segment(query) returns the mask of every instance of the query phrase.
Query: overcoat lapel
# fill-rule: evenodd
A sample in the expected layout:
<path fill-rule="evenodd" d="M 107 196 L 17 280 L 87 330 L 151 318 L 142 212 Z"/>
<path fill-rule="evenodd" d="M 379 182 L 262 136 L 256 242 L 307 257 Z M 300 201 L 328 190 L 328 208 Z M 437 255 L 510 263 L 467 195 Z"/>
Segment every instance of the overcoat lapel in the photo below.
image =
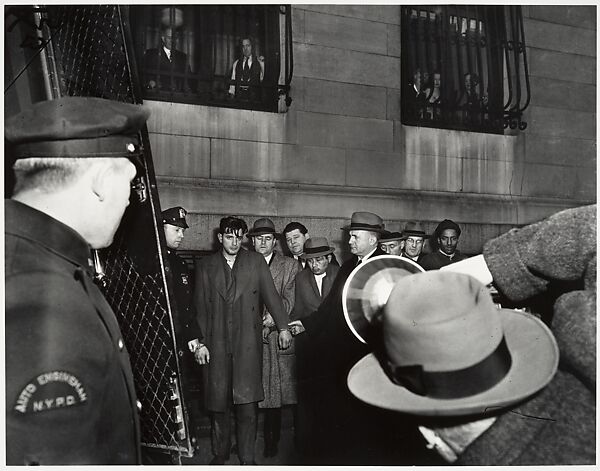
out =
<path fill-rule="evenodd" d="M 253 278 L 255 278 L 251 272 L 251 268 L 249 263 L 249 259 L 244 248 L 239 250 L 234 267 L 234 275 L 236 284 L 234 302 L 236 302 L 246 289 L 247 286 Z"/>
<path fill-rule="evenodd" d="M 215 287 L 220 296 L 225 300 L 227 299 L 227 289 L 225 277 L 224 268 L 222 264 L 225 263 L 222 259 L 223 257 L 221 250 L 212 257 L 210 266 L 209 270 L 211 279 L 213 280 Z"/>
<path fill-rule="evenodd" d="M 279 279 L 279 276 L 283 268 L 282 260 L 280 259 L 276 253 L 273 253 L 273 257 L 271 261 L 270 268 L 273 280 Z"/>

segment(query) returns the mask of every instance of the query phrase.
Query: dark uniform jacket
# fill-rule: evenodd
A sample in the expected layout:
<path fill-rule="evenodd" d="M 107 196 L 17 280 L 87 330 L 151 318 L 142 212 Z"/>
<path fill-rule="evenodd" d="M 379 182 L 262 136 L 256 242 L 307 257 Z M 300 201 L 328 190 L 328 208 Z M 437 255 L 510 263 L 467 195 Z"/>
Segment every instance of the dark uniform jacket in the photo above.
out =
<path fill-rule="evenodd" d="M 204 336 L 199 340 L 208 347 L 210 354 L 210 363 L 204 368 L 206 401 L 207 409 L 211 411 L 224 411 L 232 392 L 234 405 L 263 401 L 262 370 L 263 347 L 262 338 L 262 324 L 263 302 L 269 310 L 279 330 L 287 328 L 287 315 L 280 297 L 276 291 L 271 273 L 262 255 L 241 249 L 238 254 L 232 272 L 234 282 L 229 291 L 226 279 L 226 263 L 221 250 L 201 260 L 196 266 L 195 287 L 195 296 L 199 324 Z M 227 375 L 230 358 L 233 366 L 232 386 Z"/>
<path fill-rule="evenodd" d="M 176 254 L 175 250 L 167 249 L 167 256 L 172 275 L 173 283 L 173 299 L 171 304 L 173 308 L 173 317 L 178 345 L 178 350 L 184 374 L 188 383 L 198 384 L 201 373 L 200 367 L 195 361 L 193 353 L 188 349 L 188 342 L 195 339 L 200 339 L 202 335 L 197 319 L 195 306 L 193 298 L 192 282 L 192 278 L 185 260 Z"/>
<path fill-rule="evenodd" d="M 187 348 L 187 342 L 192 340 L 201 338 L 202 334 L 199 326 L 197 322 L 196 310 L 193 298 L 192 279 L 186 261 L 175 253 L 175 251 L 168 249 L 168 258 L 173 280 L 173 291 L 175 311 L 174 319 L 176 323 L 175 327 L 178 333 L 178 338 L 182 340 L 182 347 Z"/>
<path fill-rule="evenodd" d="M 75 231 L 47 215 L 18 202 L 7 200 L 5 204 L 6 238 L 6 442 L 7 464 L 135 464 L 140 462 L 138 410 L 130 362 L 115 315 L 98 288 L 93 284 L 90 247 Z"/>

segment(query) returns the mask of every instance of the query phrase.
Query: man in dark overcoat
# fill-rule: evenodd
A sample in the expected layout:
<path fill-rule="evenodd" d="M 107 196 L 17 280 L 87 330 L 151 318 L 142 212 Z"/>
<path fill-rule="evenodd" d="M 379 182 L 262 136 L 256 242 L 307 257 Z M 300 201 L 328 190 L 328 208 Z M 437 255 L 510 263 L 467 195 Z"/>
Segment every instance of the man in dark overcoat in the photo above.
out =
<path fill-rule="evenodd" d="M 5 121 L 5 138 L 11 146 L 10 155 L 16 159 L 14 166 L 16 182 L 13 198 L 5 201 L 6 221 L 6 314 L 6 460 L 10 465 L 140 464 L 140 438 L 138 408 L 129 357 L 114 313 L 93 281 L 92 249 L 101 249 L 110 245 L 129 200 L 131 182 L 137 171 L 130 159 L 139 153 L 139 131 L 150 114 L 144 107 L 95 98 L 68 97 L 39 103 Z"/>
<path fill-rule="evenodd" d="M 213 455 L 212 464 L 222 464 L 228 459 L 231 446 L 230 433 L 230 410 L 235 410 L 238 454 L 241 464 L 254 464 L 257 423 L 257 403 L 263 400 L 262 371 L 263 345 L 262 340 L 263 318 L 263 302 L 272 316 L 279 332 L 279 348 L 287 349 L 291 342 L 291 335 L 288 329 L 286 312 L 280 297 L 276 291 L 270 271 L 262 255 L 241 249 L 241 242 L 248 225 L 242 220 L 234 217 L 224 217 L 220 223 L 218 237 L 223 249 L 199 262 L 196 269 L 195 295 L 199 324 L 204 335 L 199 341 L 207 347 L 207 354 L 199 359 L 209 365 L 204 368 L 206 402 L 207 408 L 211 413 L 211 434 Z"/>
<path fill-rule="evenodd" d="M 301 319 L 315 312 L 329 293 L 340 267 L 332 263 L 332 256 L 334 248 L 330 246 L 327 239 L 322 237 L 315 237 L 307 240 L 304 246 L 304 253 L 300 256 L 307 261 L 307 267 L 296 275 L 295 291 L 296 301 L 291 318 L 293 320 Z M 310 380 L 311 370 L 319 359 L 313 356 L 313 348 L 310 335 L 305 333 L 296 337 L 295 342 L 297 365 L 297 383 L 298 395 L 297 418 L 295 430 L 296 440 L 302 454 L 309 454 L 313 431 L 319 420 L 318 408 L 314 407 L 317 403 L 314 398 L 319 397 L 318 383 Z"/>
<path fill-rule="evenodd" d="M 145 87 L 150 90 L 156 90 L 180 92 L 191 92 L 192 74 L 186 54 L 176 49 L 175 46 L 174 30 L 170 27 L 163 27 L 160 32 L 161 46 L 157 48 L 152 48 L 145 51 L 143 58 L 143 70 Z"/>
<path fill-rule="evenodd" d="M 315 382 L 311 388 L 320 390 L 320 396 L 313 398 L 319 410 L 320 422 L 313 432 L 314 438 L 311 447 L 315 456 L 308 459 L 316 464 L 348 464 L 352 463 L 354 453 L 362 454 L 363 447 L 358 444 L 360 437 L 366 437 L 361 424 L 367 419 L 366 407 L 352 396 L 346 386 L 346 376 L 352 365 L 369 351 L 368 347 L 357 339 L 346 324 L 342 304 L 342 294 L 346 280 L 357 265 L 371 257 L 387 254 L 379 248 L 379 239 L 384 230 L 383 220 L 377 215 L 369 212 L 355 212 L 352 216 L 350 225 L 341 228 L 349 233 L 349 245 L 353 256 L 342 264 L 328 295 L 318 309 L 310 315 L 292 323 L 292 331 L 297 335 L 308 335 L 313 349 L 311 357 L 311 372 L 306 381 Z"/>

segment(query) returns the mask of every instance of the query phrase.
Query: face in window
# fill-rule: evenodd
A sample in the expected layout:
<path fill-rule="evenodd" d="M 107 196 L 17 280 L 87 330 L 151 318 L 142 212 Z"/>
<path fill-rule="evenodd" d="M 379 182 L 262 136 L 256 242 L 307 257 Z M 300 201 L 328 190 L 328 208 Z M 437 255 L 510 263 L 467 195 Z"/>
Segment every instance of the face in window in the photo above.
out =
<path fill-rule="evenodd" d="M 381 249 L 388 254 L 393 255 L 398 255 L 398 257 L 401 253 L 402 247 L 402 241 L 396 240 L 392 240 L 394 241 L 390 241 L 382 242 L 380 243 Z"/>
<path fill-rule="evenodd" d="M 184 238 L 185 228 L 169 224 L 164 224 L 165 237 L 168 248 L 175 250 L 179 248 L 180 245 Z"/>
<path fill-rule="evenodd" d="M 298 256 L 302 254 L 304 250 L 304 244 L 307 238 L 308 238 L 308 234 L 302 234 L 299 229 L 295 229 L 285 234 L 287 245 L 290 251 L 293 255 Z"/>
<path fill-rule="evenodd" d="M 165 47 L 170 50 L 173 48 L 174 41 L 173 40 L 173 33 L 172 28 L 167 28 L 162 32 L 161 37 L 162 41 Z"/>
<path fill-rule="evenodd" d="M 421 253 L 423 246 L 424 238 L 416 236 L 409 236 L 406 240 L 404 250 L 406 254 L 412 258 L 418 257 Z"/>
<path fill-rule="evenodd" d="M 453 229 L 445 229 L 437 239 L 440 250 L 446 254 L 451 255 L 455 253 L 457 246 L 459 237 L 457 231 Z"/>
<path fill-rule="evenodd" d="M 234 231 L 228 231 L 226 230 L 225 234 L 218 233 L 218 237 L 219 241 L 222 244 L 224 252 L 229 255 L 234 256 L 238 253 L 241 247 L 242 239 L 243 235 L 241 230 Z"/>
<path fill-rule="evenodd" d="M 242 52 L 244 57 L 250 57 L 252 53 L 252 43 L 250 39 L 243 39 L 242 44 Z"/>
<path fill-rule="evenodd" d="M 440 88 L 441 84 L 441 75 L 438 73 L 434 73 L 433 78 L 433 84 L 434 88 Z"/>
<path fill-rule="evenodd" d="M 265 257 L 267 257 L 273 253 L 275 246 L 275 238 L 273 234 L 264 234 L 253 237 L 253 242 L 254 248 L 256 252 L 261 254 Z"/>
<path fill-rule="evenodd" d="M 352 230 L 348 232 L 350 236 L 349 242 L 350 248 L 351 253 L 362 257 L 366 255 L 370 252 L 376 247 L 377 243 L 377 237 L 373 232 L 361 230 Z"/>
<path fill-rule="evenodd" d="M 464 77 L 464 85 L 465 89 L 469 94 L 471 91 L 471 75 L 470 73 L 466 73 Z"/>
<path fill-rule="evenodd" d="M 326 256 L 321 256 L 307 259 L 307 263 L 310 269 L 314 275 L 320 275 L 326 272 L 327 269 L 331 260 L 331 254 Z"/>

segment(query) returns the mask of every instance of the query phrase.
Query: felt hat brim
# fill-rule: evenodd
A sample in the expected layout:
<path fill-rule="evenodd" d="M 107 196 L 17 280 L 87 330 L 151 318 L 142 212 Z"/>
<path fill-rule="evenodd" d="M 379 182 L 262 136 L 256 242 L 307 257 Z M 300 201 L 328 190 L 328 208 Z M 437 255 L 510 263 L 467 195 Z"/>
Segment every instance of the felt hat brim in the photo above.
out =
<path fill-rule="evenodd" d="M 347 325 L 356 338 L 362 342 L 367 343 L 365 339 L 373 319 L 380 316 L 392 290 L 399 279 L 405 276 L 425 271 L 422 267 L 410 259 L 393 255 L 382 255 L 372 257 L 357 266 L 350 274 L 346 280 L 342 294 L 342 306 Z"/>
<path fill-rule="evenodd" d="M 275 238 L 279 237 L 279 234 L 273 229 L 272 231 L 269 227 L 265 229 L 261 229 L 254 231 L 249 231 L 246 235 L 246 237 L 250 237 L 262 235 L 270 234 L 275 236 Z"/>
<path fill-rule="evenodd" d="M 404 387 L 394 384 L 388 377 L 373 354 L 369 354 L 356 363 L 350 371 L 347 380 L 350 391 L 359 399 L 366 403 L 377 407 L 411 414 L 427 416 L 455 416 L 486 413 L 519 402 L 537 392 L 549 383 L 557 370 L 559 358 L 559 351 L 554 337 L 546 325 L 534 316 L 514 310 L 501 309 L 500 315 L 506 342 L 512 358 L 512 364 L 506 376 L 496 385 L 484 392 L 467 397 L 454 399 L 439 399 L 422 396 L 413 393 Z"/>
<path fill-rule="evenodd" d="M 376 227 L 368 225 L 364 225 L 360 223 L 356 223 L 353 225 L 348 225 L 341 228 L 341 230 L 348 231 L 362 230 L 367 231 L 379 233 L 383 233 L 386 230 L 382 227 Z"/>
<path fill-rule="evenodd" d="M 323 256 L 331 254 L 335 251 L 333 247 L 329 247 L 329 249 L 320 252 L 310 253 L 311 254 L 303 253 L 298 257 L 304 260 L 321 256 Z"/>

